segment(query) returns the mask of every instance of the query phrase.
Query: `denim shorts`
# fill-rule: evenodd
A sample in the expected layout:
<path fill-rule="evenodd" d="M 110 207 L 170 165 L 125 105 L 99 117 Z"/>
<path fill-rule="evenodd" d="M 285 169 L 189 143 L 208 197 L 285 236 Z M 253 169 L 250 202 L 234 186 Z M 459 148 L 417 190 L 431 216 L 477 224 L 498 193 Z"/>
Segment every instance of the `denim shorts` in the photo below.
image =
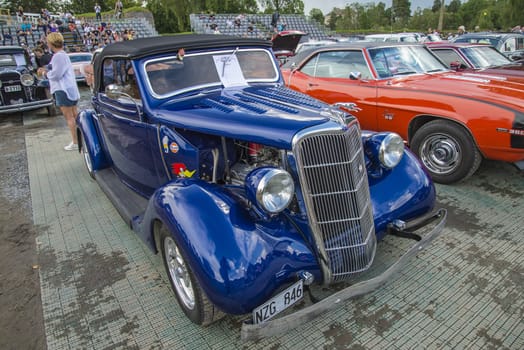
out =
<path fill-rule="evenodd" d="M 56 106 L 59 107 L 63 106 L 66 107 L 76 106 L 78 101 L 77 100 L 73 101 L 67 98 L 67 94 L 63 91 L 59 90 L 54 92 L 55 102 Z"/>

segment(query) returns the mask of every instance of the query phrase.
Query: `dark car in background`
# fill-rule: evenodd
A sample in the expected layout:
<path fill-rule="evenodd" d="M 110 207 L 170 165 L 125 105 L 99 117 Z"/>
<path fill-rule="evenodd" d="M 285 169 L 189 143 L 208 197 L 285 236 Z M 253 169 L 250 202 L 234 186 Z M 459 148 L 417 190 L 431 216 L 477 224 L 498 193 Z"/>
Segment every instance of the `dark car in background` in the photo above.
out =
<path fill-rule="evenodd" d="M 106 47 L 95 57 L 92 109 L 83 110 L 77 118 L 78 133 L 86 168 L 112 201 L 120 214 L 151 250 L 161 254 L 172 288 L 182 310 L 195 324 L 206 325 L 226 314 L 250 314 L 249 321 L 243 324 L 242 337 L 248 339 L 283 331 L 340 304 L 339 302 L 378 288 L 412 256 L 440 233 L 445 221 L 445 210 L 434 211 L 436 193 L 432 181 L 414 154 L 404 147 L 402 139 L 394 133 L 361 131 L 357 119 L 348 112 L 286 88 L 269 41 L 220 35 L 177 35 L 118 42 Z M 372 266 L 378 241 L 390 234 L 407 234 L 419 228 L 426 234 L 397 263 L 368 283 L 352 285 L 296 313 L 272 320 L 274 316 L 303 298 L 306 286 L 313 283 L 325 286 L 354 279 Z"/>
<path fill-rule="evenodd" d="M 515 32 L 506 33 L 490 32 L 475 32 L 473 33 L 466 33 L 455 38 L 451 41 L 455 42 L 488 44 L 491 45 L 508 57 L 513 60 L 524 59 L 524 34 Z"/>
<path fill-rule="evenodd" d="M 50 115 L 55 113 L 54 104 L 52 97 L 47 86 L 47 82 L 39 80 L 26 50 L 19 46 L 0 46 L 0 114 L 16 112 L 21 112 L 45 107 Z"/>

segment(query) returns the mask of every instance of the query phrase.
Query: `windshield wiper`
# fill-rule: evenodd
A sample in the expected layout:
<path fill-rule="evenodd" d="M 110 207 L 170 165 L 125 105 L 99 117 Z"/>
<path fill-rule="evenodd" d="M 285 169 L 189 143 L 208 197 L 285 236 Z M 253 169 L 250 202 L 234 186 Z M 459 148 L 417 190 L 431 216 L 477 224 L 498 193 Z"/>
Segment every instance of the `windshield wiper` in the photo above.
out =
<path fill-rule="evenodd" d="M 416 71 L 404 71 L 395 73 L 394 72 L 394 76 L 401 75 L 415 74 L 419 73 Z"/>

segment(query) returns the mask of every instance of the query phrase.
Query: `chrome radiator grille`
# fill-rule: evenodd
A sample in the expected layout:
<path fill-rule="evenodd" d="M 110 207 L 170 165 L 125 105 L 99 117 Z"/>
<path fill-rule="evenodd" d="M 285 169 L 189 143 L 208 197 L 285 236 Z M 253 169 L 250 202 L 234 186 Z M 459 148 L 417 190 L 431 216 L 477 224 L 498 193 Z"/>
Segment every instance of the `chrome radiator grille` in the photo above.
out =
<path fill-rule="evenodd" d="M 375 255 L 376 241 L 370 195 L 359 127 L 357 123 L 352 123 L 347 130 L 322 130 L 303 134 L 295 141 L 293 151 L 297 160 L 299 177 L 312 229 L 318 249 L 327 265 L 324 269 L 325 283 L 335 282 L 347 279 L 356 273 L 367 269 L 371 264 Z"/>

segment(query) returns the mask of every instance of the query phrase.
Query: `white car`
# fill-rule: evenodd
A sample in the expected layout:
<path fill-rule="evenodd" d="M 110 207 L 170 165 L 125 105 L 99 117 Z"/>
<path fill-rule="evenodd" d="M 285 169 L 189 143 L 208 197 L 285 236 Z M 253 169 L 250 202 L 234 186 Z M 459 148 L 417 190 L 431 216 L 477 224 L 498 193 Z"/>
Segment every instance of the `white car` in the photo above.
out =
<path fill-rule="evenodd" d="M 295 50 L 295 54 L 296 54 L 304 50 L 314 47 L 329 45 L 333 45 L 337 43 L 336 41 L 328 40 L 310 40 L 310 41 L 299 43 L 296 49 Z"/>
<path fill-rule="evenodd" d="M 72 52 L 68 54 L 74 70 L 75 76 L 77 82 L 86 82 L 84 67 L 86 64 L 90 64 L 93 55 L 88 52 Z"/>
<path fill-rule="evenodd" d="M 376 34 L 366 35 L 364 41 L 380 42 L 411 42 L 415 43 L 420 41 L 420 35 L 417 33 L 392 33 L 390 34 Z"/>

